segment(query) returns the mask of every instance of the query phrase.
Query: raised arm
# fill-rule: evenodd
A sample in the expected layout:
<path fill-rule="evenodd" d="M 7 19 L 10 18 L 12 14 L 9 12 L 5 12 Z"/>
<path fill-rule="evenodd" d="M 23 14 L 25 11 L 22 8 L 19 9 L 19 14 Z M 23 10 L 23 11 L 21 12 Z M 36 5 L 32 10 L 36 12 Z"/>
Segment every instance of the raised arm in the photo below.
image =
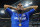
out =
<path fill-rule="evenodd" d="M 31 6 L 23 9 L 25 10 L 31 8 L 31 9 L 34 8 L 35 10 L 39 7 L 37 6 Z"/>
<path fill-rule="evenodd" d="M 18 9 L 9 5 L 4 5 L 4 9 L 7 9 L 9 6 L 9 8 L 17 10 Z"/>
<path fill-rule="evenodd" d="M 9 8 L 7 8 L 11 6 L 9 5 L 4 5 L 4 8 L 7 13 L 9 13 L 9 14 L 11 17 L 14 12 L 11 12 L 13 11 Z"/>

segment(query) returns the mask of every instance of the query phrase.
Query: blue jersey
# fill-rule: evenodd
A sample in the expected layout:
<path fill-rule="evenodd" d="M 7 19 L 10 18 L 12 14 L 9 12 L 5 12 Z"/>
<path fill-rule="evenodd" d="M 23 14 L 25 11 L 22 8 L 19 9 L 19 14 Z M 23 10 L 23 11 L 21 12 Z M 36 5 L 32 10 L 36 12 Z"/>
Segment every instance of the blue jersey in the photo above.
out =
<path fill-rule="evenodd" d="M 21 27 L 29 27 L 29 16 L 34 13 L 34 11 L 36 10 L 32 9 L 29 11 L 25 13 L 21 14 L 20 13 L 18 18 L 18 13 L 12 12 L 10 8 L 7 8 L 6 11 L 10 14 L 11 18 L 11 27 L 20 27 L 19 24 L 20 24 L 19 20 L 19 16 L 21 20 L 21 15 L 22 17 Z"/>

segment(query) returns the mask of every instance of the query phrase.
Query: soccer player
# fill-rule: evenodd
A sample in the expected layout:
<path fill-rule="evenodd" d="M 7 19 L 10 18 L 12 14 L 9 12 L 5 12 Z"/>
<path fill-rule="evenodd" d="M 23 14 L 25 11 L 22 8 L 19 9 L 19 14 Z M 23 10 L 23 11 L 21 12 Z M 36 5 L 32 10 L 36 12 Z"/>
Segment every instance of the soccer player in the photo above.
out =
<path fill-rule="evenodd" d="M 30 6 L 31 7 L 23 8 L 22 4 L 20 3 L 17 5 L 17 8 L 11 6 L 10 5 L 4 5 L 4 8 L 10 15 L 11 16 L 11 27 L 29 27 L 29 17 L 31 14 L 33 14 L 38 7 L 38 6 Z M 24 13 L 22 13 L 22 11 L 28 9 L 28 8 L 31 8 L 31 10 L 27 12 Z M 10 8 L 14 9 L 18 11 L 18 13 L 15 12 L 12 12 Z M 19 11 L 21 11 L 19 12 Z M 20 13 L 21 12 L 21 13 Z"/>

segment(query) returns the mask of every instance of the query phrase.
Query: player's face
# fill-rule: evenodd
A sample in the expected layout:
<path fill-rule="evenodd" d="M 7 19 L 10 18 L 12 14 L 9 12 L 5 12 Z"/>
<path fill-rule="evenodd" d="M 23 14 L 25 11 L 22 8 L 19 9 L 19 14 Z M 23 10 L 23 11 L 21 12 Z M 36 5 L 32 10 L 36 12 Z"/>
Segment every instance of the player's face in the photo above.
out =
<path fill-rule="evenodd" d="M 22 10 L 21 10 L 23 7 L 21 3 L 20 2 L 17 6 L 18 10 L 18 13 L 22 13 Z"/>
<path fill-rule="evenodd" d="M 21 9 L 23 7 L 21 3 L 20 2 L 17 6 L 18 9 Z"/>

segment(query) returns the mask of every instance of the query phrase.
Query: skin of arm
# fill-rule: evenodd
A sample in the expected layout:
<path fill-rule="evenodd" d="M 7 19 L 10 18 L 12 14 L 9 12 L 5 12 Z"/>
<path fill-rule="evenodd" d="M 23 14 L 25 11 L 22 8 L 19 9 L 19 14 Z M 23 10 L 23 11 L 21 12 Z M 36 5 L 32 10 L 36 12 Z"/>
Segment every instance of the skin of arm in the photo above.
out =
<path fill-rule="evenodd" d="M 7 9 L 9 6 L 9 8 L 17 10 L 18 9 L 9 5 L 4 5 L 4 9 Z"/>
<path fill-rule="evenodd" d="M 29 8 L 34 8 L 35 10 L 39 7 L 37 6 L 31 6 L 23 9 L 25 10 Z"/>

